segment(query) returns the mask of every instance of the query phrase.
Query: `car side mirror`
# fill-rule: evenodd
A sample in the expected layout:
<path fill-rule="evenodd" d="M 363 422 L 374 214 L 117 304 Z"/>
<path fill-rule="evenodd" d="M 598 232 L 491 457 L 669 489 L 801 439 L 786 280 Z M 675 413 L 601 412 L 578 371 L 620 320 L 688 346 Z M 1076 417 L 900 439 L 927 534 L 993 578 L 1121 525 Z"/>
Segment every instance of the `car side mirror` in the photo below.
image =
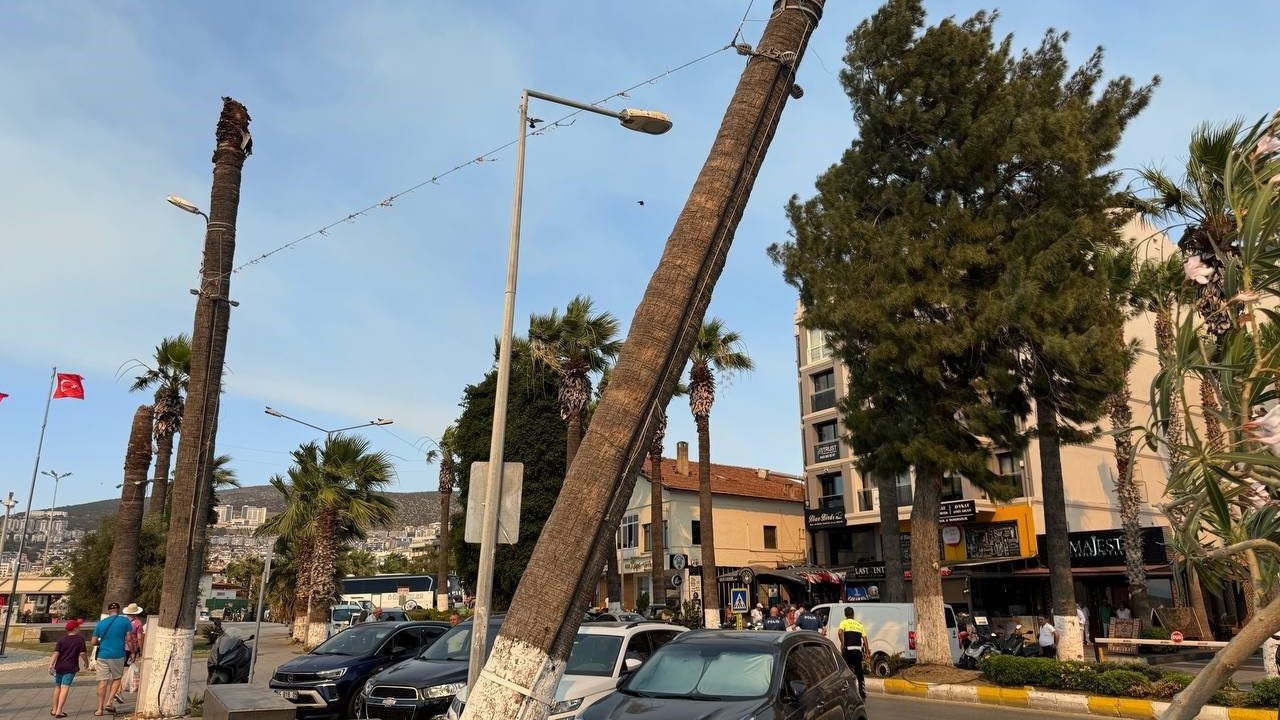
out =
<path fill-rule="evenodd" d="M 639 658 L 625 658 L 623 666 L 623 673 L 628 674 L 632 673 L 639 669 L 643 663 Z"/>
<path fill-rule="evenodd" d="M 788 688 L 793 699 L 797 700 L 807 691 L 807 686 L 801 681 L 797 680 L 793 680 L 788 683 Z"/>

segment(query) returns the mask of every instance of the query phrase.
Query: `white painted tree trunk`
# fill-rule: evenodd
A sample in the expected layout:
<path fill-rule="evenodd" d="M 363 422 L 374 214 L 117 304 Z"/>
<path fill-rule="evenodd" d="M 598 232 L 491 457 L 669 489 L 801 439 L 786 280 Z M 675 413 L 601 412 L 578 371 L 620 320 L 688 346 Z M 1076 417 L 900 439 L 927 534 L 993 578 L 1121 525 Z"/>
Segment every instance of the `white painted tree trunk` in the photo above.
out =
<path fill-rule="evenodd" d="M 1262 654 L 1264 665 L 1265 678 L 1273 678 L 1280 677 L 1280 669 L 1278 669 L 1276 661 L 1276 652 L 1278 647 L 1280 647 L 1280 641 L 1273 635 L 1264 642 L 1262 648 Z"/>
<path fill-rule="evenodd" d="M 146 639 L 153 659 L 144 665 L 143 672 L 148 675 L 144 684 L 147 689 L 146 697 L 138 696 L 136 716 L 142 718 L 181 717 L 187 713 L 194 634 L 194 629 L 174 629 L 159 627 Z"/>
<path fill-rule="evenodd" d="M 719 629 L 721 625 L 721 611 L 718 609 L 709 609 L 704 609 L 704 627 L 710 629 Z"/>
<path fill-rule="evenodd" d="M 469 694 L 469 699 L 461 720 L 491 720 L 495 718 L 514 720 L 545 720 L 548 708 L 554 701 L 557 684 L 564 669 L 562 664 L 552 663 L 550 657 L 541 649 L 518 640 L 499 635 L 491 655 L 505 658 L 503 674 L 509 671 L 523 677 L 534 677 L 535 681 L 528 692 L 540 702 L 527 704 L 523 702 L 524 694 L 512 687 L 509 681 L 495 682 L 488 674 L 488 666 L 478 679 L 476 687 Z"/>
<path fill-rule="evenodd" d="M 294 618 L 291 634 L 291 638 L 293 642 L 305 642 L 307 631 L 307 615 L 302 615 Z"/>
<path fill-rule="evenodd" d="M 1057 655 L 1058 660 L 1084 660 L 1084 639 L 1083 632 L 1077 615 L 1065 616 L 1054 615 L 1054 623 L 1058 638 Z"/>
<path fill-rule="evenodd" d="M 304 644 L 305 648 L 309 650 L 314 648 L 328 639 L 328 623 L 312 621 L 307 624 L 306 640 Z"/>

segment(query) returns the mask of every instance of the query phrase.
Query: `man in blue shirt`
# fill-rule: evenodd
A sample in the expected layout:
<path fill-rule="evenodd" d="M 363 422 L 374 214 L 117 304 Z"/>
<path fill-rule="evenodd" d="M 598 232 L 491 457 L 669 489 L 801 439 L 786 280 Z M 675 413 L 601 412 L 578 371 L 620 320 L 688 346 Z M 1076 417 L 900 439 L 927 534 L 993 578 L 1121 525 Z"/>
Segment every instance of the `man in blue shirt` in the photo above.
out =
<path fill-rule="evenodd" d="M 107 606 L 107 615 L 96 624 L 93 636 L 96 649 L 96 671 L 98 683 L 97 693 L 98 705 L 94 716 L 103 716 L 104 712 L 115 713 L 115 709 L 111 704 L 112 699 L 118 696 L 124 671 L 124 662 L 126 654 L 126 640 L 133 627 L 131 621 L 120 614 L 120 604 L 113 601 Z"/>

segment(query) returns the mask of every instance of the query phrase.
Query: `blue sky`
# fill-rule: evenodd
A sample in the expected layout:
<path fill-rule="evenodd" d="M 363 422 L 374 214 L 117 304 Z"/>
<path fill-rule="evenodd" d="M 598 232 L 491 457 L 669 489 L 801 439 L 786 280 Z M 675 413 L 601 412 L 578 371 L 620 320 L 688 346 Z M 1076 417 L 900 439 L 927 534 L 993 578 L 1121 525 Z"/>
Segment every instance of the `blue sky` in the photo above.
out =
<path fill-rule="evenodd" d="M 251 112 L 255 154 L 245 164 L 237 257 L 245 261 L 512 140 L 521 86 L 592 102 L 725 45 L 738 26 L 749 0 L 645 3 L 581 2 L 148 3 L 122 2 L 24 2 L 8 4 L 0 31 L 0 153 L 1 267 L 0 391 L 11 394 L 0 406 L 0 489 L 25 501 L 51 365 L 84 375 L 88 399 L 54 401 L 41 468 L 75 472 L 61 487 L 59 504 L 116 496 L 132 411 L 142 400 L 116 372 L 132 358 L 146 358 L 159 338 L 191 329 L 201 221 L 164 203 L 170 192 L 207 206 L 214 127 L 223 94 L 239 98 Z M 287 464 L 287 451 L 315 433 L 262 413 L 266 404 L 328 428 L 389 416 L 396 425 L 368 433 L 378 447 L 398 456 L 399 490 L 435 489 L 435 474 L 405 441 L 436 434 L 457 414 L 462 389 L 488 369 L 499 322 L 514 153 L 507 150 L 237 274 L 219 443 L 246 484 L 258 484 Z M 715 133 L 745 59 L 724 51 L 610 105 L 662 108 L 676 127 L 662 138 L 623 132 L 605 118 L 589 116 L 529 141 L 518 323 L 584 292 L 627 324 Z M 763 251 L 787 231 L 783 207 L 791 193 L 804 194 L 855 136 L 847 101 L 836 80 L 848 32 L 877 4 L 832 0 L 799 74 L 805 97 L 788 105 L 710 309 L 742 333 L 759 369 L 722 387 L 712 421 L 714 460 L 797 473 L 802 464 L 792 322 L 795 298 Z M 1013 32 L 1017 46 L 1034 45 L 1047 27 L 1069 30 L 1076 62 L 1103 44 L 1109 73 L 1164 80 L 1150 108 L 1130 127 L 1116 166 L 1176 165 L 1197 122 L 1268 113 L 1278 103 L 1257 28 L 1270 26 L 1270 3 L 1021 2 L 1001 6 L 1000 32 Z M 927 3 L 932 20 L 992 6 L 956 1 Z M 676 401 L 668 442 L 695 437 L 687 410 Z M 756 42 L 770 3 L 754 2 L 742 31 Z M 43 476 L 34 506 L 48 506 L 53 487 Z M 560 118 L 559 108 L 534 104 L 536 117 Z"/>

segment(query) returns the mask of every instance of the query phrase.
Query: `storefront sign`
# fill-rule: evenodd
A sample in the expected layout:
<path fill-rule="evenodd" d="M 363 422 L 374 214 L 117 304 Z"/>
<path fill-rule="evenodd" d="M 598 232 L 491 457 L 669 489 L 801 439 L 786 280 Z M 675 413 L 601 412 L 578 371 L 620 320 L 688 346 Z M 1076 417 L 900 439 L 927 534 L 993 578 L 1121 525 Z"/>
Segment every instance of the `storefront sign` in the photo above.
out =
<path fill-rule="evenodd" d="M 1125 551 L 1122 531 L 1118 530 L 1070 532 L 1068 538 L 1071 555 L 1071 563 L 1073 567 L 1095 567 L 1125 564 Z M 1142 552 L 1144 564 L 1161 565 L 1168 563 L 1168 558 L 1163 529 L 1156 527 L 1142 528 Z M 1044 535 L 1038 535 L 1041 560 L 1047 564 L 1047 552 Z"/>
<path fill-rule="evenodd" d="M 885 576 L 885 565 L 882 563 L 867 563 L 853 566 L 850 570 L 846 572 L 846 577 L 860 580 L 871 579 L 883 579 Z"/>
<path fill-rule="evenodd" d="M 1016 522 L 997 523 L 973 525 L 965 527 L 966 558 L 973 560 L 1017 557 L 1021 555 L 1021 547 L 1017 524 Z"/>
<path fill-rule="evenodd" d="M 959 527 L 950 525 L 942 527 L 942 540 L 947 545 L 958 545 L 961 541 L 962 534 Z"/>
<path fill-rule="evenodd" d="M 846 527 L 846 516 L 843 508 L 818 508 L 806 510 L 806 525 L 811 530 L 841 528 Z"/>
<path fill-rule="evenodd" d="M 942 502 L 939 513 L 939 521 L 942 523 L 958 523 L 973 520 L 976 516 L 976 502 L 973 500 L 960 500 L 956 501 Z"/>
<path fill-rule="evenodd" d="M 839 440 L 815 444 L 814 448 L 815 458 L 815 462 L 823 462 L 837 459 L 839 456 Z"/>

